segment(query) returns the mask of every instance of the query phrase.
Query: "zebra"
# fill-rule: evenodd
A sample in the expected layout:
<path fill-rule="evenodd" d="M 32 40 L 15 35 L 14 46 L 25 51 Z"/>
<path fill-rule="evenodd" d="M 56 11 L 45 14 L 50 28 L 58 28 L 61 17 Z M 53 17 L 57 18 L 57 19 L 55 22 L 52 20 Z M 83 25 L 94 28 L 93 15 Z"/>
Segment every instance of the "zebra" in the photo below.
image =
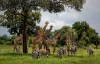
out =
<path fill-rule="evenodd" d="M 77 51 L 77 47 L 71 47 L 71 50 L 70 48 L 71 55 L 74 54 L 74 56 Z"/>
<path fill-rule="evenodd" d="M 87 48 L 87 52 L 89 55 L 90 57 L 91 55 L 94 56 L 94 52 L 92 48 Z"/>
<path fill-rule="evenodd" d="M 42 54 L 40 55 L 48 58 L 49 56 L 49 51 L 44 50 L 46 49 L 41 49 L 40 51 L 39 49 L 39 53 Z"/>
<path fill-rule="evenodd" d="M 63 52 L 64 51 L 60 49 L 58 50 L 57 51 L 57 57 L 62 58 Z"/>
<path fill-rule="evenodd" d="M 35 50 L 33 51 L 32 52 L 32 58 L 36 59 L 40 58 L 40 54 L 39 51 Z"/>
<path fill-rule="evenodd" d="M 67 49 L 61 47 L 60 50 L 62 50 L 62 53 L 63 55 L 67 53 L 66 52 Z"/>
<path fill-rule="evenodd" d="M 21 51 L 20 47 L 18 48 L 16 48 L 16 52 L 21 53 Z"/>

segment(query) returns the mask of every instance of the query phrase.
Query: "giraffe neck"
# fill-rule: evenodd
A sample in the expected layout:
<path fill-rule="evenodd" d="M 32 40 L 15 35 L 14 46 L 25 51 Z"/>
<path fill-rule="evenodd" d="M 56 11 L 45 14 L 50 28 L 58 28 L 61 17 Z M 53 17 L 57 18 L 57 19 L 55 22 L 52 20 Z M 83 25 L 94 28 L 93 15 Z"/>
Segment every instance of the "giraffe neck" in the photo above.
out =
<path fill-rule="evenodd" d="M 50 27 L 50 28 L 44 35 L 44 39 L 47 39 L 52 29 L 52 27 Z"/>

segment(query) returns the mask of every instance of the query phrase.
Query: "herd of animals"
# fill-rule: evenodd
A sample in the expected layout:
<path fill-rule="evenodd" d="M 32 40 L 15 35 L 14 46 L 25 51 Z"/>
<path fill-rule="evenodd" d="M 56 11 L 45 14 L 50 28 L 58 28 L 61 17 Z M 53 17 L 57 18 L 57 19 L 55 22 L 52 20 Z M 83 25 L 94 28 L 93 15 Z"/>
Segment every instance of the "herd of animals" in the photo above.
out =
<path fill-rule="evenodd" d="M 39 49 L 41 50 L 35 49 L 34 49 L 31 54 L 32 58 L 37 59 L 38 59 L 42 57 L 48 58 L 50 55 L 50 53 L 44 49 Z M 67 54 L 68 50 L 66 48 L 62 47 L 58 48 L 58 49 L 55 55 L 53 55 L 59 58 L 62 58 L 64 56 L 62 55 L 66 55 L 70 56 Z M 86 48 L 86 50 L 89 56 L 94 56 L 94 52 L 92 48 Z M 72 47 L 71 49 L 70 47 L 70 55 L 75 55 L 77 51 L 77 48 L 76 47 Z M 21 53 L 21 48 L 20 47 L 15 50 L 19 53 Z"/>
<path fill-rule="evenodd" d="M 36 50 L 32 51 L 32 58 L 37 59 L 43 57 L 44 57 L 48 58 L 50 55 L 50 53 L 49 52 L 42 49 L 43 50 Z M 62 55 L 67 55 L 67 49 L 62 47 L 58 48 L 58 49 L 55 55 L 53 55 L 59 58 L 62 58 L 64 56 Z M 76 47 L 72 47 L 70 50 L 70 55 L 75 55 L 77 51 L 77 48 Z M 89 56 L 94 56 L 94 52 L 92 48 L 88 48 L 86 49 Z M 68 56 L 69 56 L 69 55 L 68 54 Z"/>
<path fill-rule="evenodd" d="M 32 37 L 32 58 L 37 59 L 41 57 L 47 57 L 47 59 L 50 55 L 50 45 L 53 45 L 53 55 L 55 55 L 60 58 L 62 58 L 62 56 L 67 54 L 68 56 L 71 55 L 75 55 L 77 51 L 77 46 L 71 46 L 71 45 L 70 41 L 71 43 L 70 35 L 67 31 L 66 36 L 66 41 L 65 39 L 66 43 L 66 48 L 61 47 L 56 50 L 56 47 L 57 38 L 60 36 L 61 31 L 56 33 L 57 34 L 53 34 L 55 35 L 51 38 L 48 38 L 48 37 L 50 33 L 50 31 L 51 31 L 53 26 L 50 26 L 50 29 L 46 31 L 47 30 L 45 30 L 48 25 L 48 22 L 46 22 L 44 28 L 42 29 L 38 29 L 37 31 L 37 35 Z M 19 36 L 14 39 L 13 42 L 14 40 L 14 51 L 21 53 L 21 48 L 16 46 L 20 43 L 22 43 L 23 39 L 21 34 L 19 38 Z M 87 48 L 87 51 L 90 57 L 91 54 L 92 56 L 94 52 L 92 49 L 92 48 Z M 37 50 L 36 44 L 37 45 L 39 46 Z M 44 50 L 42 46 L 44 45 Z M 55 50 L 56 51 L 56 55 L 55 52 Z"/>

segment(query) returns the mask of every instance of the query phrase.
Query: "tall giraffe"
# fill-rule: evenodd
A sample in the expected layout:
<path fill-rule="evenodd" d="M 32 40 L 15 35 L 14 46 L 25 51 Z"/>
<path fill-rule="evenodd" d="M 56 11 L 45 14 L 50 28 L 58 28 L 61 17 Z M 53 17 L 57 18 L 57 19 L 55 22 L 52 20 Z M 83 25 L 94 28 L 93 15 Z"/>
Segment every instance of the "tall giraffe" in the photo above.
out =
<path fill-rule="evenodd" d="M 67 32 L 66 36 L 67 34 L 66 39 L 66 43 L 68 55 L 69 57 L 71 45 L 71 41 L 69 32 Z"/>
<path fill-rule="evenodd" d="M 51 24 L 49 31 L 48 29 L 46 33 L 45 31 L 45 35 L 43 37 L 45 38 L 43 38 L 44 50 L 46 47 L 46 43 L 45 45 L 47 38 L 48 40 L 48 37 L 53 27 Z"/>
<path fill-rule="evenodd" d="M 33 37 L 32 40 L 32 49 L 34 50 L 35 49 L 35 45 L 38 44 L 40 50 L 42 48 L 42 44 L 43 38 L 46 28 L 47 27 L 49 23 L 47 22 L 46 22 L 44 27 L 42 28 L 44 29 L 39 28 L 41 29 L 37 30 L 37 36 Z"/>
<path fill-rule="evenodd" d="M 50 46 L 51 45 L 55 46 L 53 48 L 53 55 L 55 53 L 56 47 L 57 38 L 60 36 L 60 32 L 59 32 L 55 34 L 52 39 L 47 39 L 45 43 L 46 43 L 46 50 L 50 53 L 49 45 Z"/>

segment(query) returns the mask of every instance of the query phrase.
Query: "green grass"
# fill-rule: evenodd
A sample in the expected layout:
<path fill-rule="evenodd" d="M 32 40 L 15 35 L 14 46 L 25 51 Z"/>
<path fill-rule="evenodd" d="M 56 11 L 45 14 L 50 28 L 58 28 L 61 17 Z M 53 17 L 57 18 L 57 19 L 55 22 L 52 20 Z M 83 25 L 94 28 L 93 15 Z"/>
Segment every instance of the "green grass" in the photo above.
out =
<path fill-rule="evenodd" d="M 9 45 L 0 45 L 0 64 L 100 64 L 100 49 L 94 49 L 94 53 L 95 51 L 94 56 L 93 58 L 93 56 L 89 57 L 86 51 L 87 50 L 79 49 L 78 50 L 78 51 L 76 55 L 74 56 L 63 56 L 63 58 L 61 59 L 57 58 L 59 57 L 55 57 L 52 55 L 48 58 L 43 58 L 43 57 L 39 59 L 33 59 L 31 56 L 31 47 L 29 48 L 29 52 L 30 53 L 26 54 L 13 53 L 13 46 Z"/>

